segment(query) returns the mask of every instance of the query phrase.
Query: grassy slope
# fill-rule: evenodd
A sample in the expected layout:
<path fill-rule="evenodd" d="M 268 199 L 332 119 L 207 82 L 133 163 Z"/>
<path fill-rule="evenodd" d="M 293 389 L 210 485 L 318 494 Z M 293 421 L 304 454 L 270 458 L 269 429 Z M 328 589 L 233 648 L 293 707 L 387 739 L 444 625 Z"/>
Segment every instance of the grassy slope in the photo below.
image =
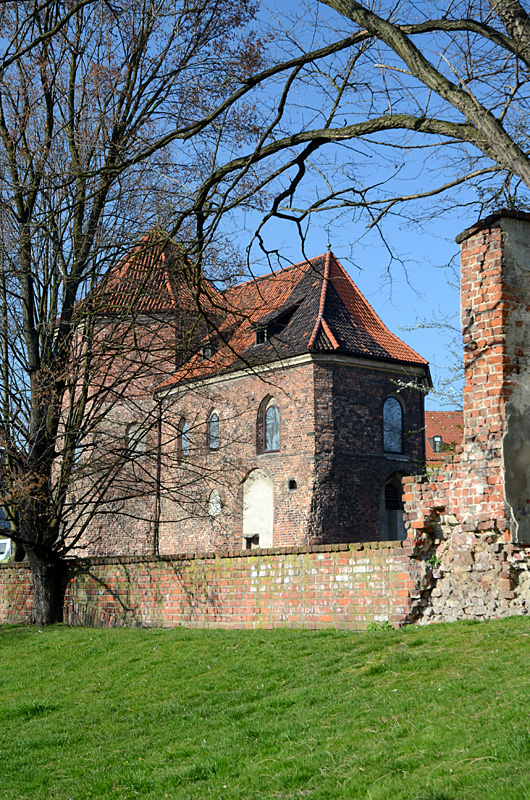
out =
<path fill-rule="evenodd" d="M 120 800 L 124 798 L 218 799 L 284 798 L 394 800 L 527 799 L 530 795 L 530 676 L 530 620 L 513 618 L 502 622 L 452 625 L 363 635 L 344 632 L 270 631 L 122 630 L 0 628 L 0 738 L 3 756 L 0 774 L 0 799 Z"/>

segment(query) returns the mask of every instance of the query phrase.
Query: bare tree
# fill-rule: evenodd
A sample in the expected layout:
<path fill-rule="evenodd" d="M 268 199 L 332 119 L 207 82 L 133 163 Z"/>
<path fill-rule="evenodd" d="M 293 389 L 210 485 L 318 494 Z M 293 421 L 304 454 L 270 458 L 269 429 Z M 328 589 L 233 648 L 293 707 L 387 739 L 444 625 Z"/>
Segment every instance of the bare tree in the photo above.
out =
<path fill-rule="evenodd" d="M 65 518 L 77 449 L 90 441 L 90 426 L 109 406 L 92 401 L 78 387 L 93 385 L 93 375 L 105 373 L 105 355 L 96 349 L 97 315 L 78 316 L 80 299 L 93 295 L 101 280 L 158 217 L 193 265 L 188 281 L 199 319 L 211 313 L 203 268 L 213 242 L 242 208 L 263 216 L 257 238 L 272 215 L 292 219 L 300 231 L 314 212 L 367 211 L 372 225 L 405 202 L 425 200 L 472 181 L 483 190 L 485 202 L 524 202 L 530 182 L 527 133 L 530 18 L 524 6 L 511 0 L 440 2 L 424 4 L 320 0 L 300 21 L 312 26 L 310 36 L 295 39 L 288 31 L 283 52 L 279 38 L 256 36 L 250 26 L 257 10 L 249 0 L 192 3 L 187 0 L 129 0 L 116 6 L 101 0 L 69 2 L 32 1 L 2 4 L 3 51 L 0 60 L 0 209 L 2 255 L 0 261 L 0 366 L 5 488 L 3 502 L 14 541 L 27 552 L 35 587 L 35 620 L 42 624 L 56 620 L 61 562 L 69 546 Z M 437 169 L 445 152 L 443 178 L 435 184 L 436 172 L 411 191 L 399 191 L 410 150 L 421 146 Z M 337 14 L 321 19 L 315 15 L 325 4 Z M 383 158 L 384 172 L 370 171 L 375 156 Z"/>
<path fill-rule="evenodd" d="M 361 3 L 354 0 L 321 0 L 285 27 L 284 44 L 274 69 L 265 75 L 276 101 L 257 147 L 250 148 L 240 157 L 220 162 L 197 195 L 200 203 L 213 187 L 237 185 L 243 176 L 265 164 L 261 185 L 270 189 L 271 201 L 263 222 L 274 216 L 295 221 L 301 234 L 312 214 L 327 212 L 337 219 L 343 210 L 350 220 L 355 210 L 367 214 L 368 224 L 377 226 L 386 213 L 411 213 L 411 219 L 431 215 L 435 201 L 463 202 L 476 208 L 525 207 L 528 203 L 529 172 L 527 123 L 529 108 L 529 13 L 521 3 L 510 0 L 440 0 L 434 3 L 386 2 Z M 474 196 L 455 201 L 459 187 L 473 186 Z M 300 53 L 297 57 L 281 61 L 287 49 Z"/>
<path fill-rule="evenodd" d="M 130 309 L 128 331 L 102 350 L 104 311 L 79 299 L 98 296 L 97 287 L 142 232 L 168 207 L 168 175 L 179 175 L 170 185 L 172 207 L 189 205 L 188 196 L 223 135 L 227 148 L 236 138 L 256 135 L 251 108 L 224 101 L 260 63 L 260 47 L 247 28 L 255 9 L 245 0 L 223 3 L 154 2 L 135 0 L 115 6 L 97 1 L 76 3 L 5 2 L 2 7 L 3 36 L 7 42 L 0 69 L 0 199 L 2 251 L 0 285 L 2 442 L 4 484 L 3 505 L 15 544 L 26 552 L 34 578 L 34 620 L 43 625 L 57 618 L 61 577 L 61 560 L 74 542 L 68 537 L 70 484 L 78 469 L 78 451 L 89 443 L 100 415 L 108 414 L 123 382 L 116 370 L 134 332 L 134 312 Z M 189 214 L 180 221 L 181 265 L 185 264 L 197 238 L 190 231 Z M 93 495 L 77 505 L 86 512 L 99 496 L 93 485 Z M 142 342 L 135 357 L 139 366 L 141 349 L 152 357 L 152 343 Z M 176 143 L 201 132 L 189 148 L 179 149 Z M 198 291 L 198 281 L 188 275 L 192 294 Z"/>

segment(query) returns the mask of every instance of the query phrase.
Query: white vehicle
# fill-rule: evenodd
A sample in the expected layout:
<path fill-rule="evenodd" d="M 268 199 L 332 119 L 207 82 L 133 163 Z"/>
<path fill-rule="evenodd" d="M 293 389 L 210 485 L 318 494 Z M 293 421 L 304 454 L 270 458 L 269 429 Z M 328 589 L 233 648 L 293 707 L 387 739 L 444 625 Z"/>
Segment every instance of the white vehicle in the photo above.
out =
<path fill-rule="evenodd" d="M 11 557 L 12 551 L 12 543 L 11 539 L 0 539 L 0 562 L 7 560 Z"/>

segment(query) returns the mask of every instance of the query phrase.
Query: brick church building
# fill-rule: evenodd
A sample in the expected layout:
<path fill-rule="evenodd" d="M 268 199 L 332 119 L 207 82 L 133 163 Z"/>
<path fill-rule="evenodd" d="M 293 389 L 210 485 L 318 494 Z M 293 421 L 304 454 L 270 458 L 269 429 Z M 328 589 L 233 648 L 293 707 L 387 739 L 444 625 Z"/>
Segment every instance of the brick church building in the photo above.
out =
<path fill-rule="evenodd" d="M 132 309 L 134 320 L 134 341 L 143 340 L 140 358 L 130 346 L 127 366 L 122 366 L 121 396 L 91 441 L 90 467 L 110 452 L 121 454 L 122 463 L 81 541 L 86 555 L 202 552 L 403 538 L 401 479 L 423 471 L 425 456 L 424 394 L 431 384 L 427 362 L 386 328 L 332 252 L 220 291 L 204 280 L 200 315 L 196 313 L 196 293 L 172 245 L 165 245 L 155 256 L 149 246 L 131 256 L 111 273 L 100 293 L 99 315 L 102 334 L 107 341 L 115 337 Z"/>

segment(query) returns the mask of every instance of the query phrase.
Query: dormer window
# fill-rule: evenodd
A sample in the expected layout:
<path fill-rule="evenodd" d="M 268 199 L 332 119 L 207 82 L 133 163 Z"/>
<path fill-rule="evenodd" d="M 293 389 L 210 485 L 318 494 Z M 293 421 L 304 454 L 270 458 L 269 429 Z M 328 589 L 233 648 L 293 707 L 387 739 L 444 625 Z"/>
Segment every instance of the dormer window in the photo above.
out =
<path fill-rule="evenodd" d="M 213 357 L 214 349 L 212 342 L 207 342 L 201 349 L 201 356 L 203 360 L 209 360 Z"/>
<path fill-rule="evenodd" d="M 433 437 L 432 442 L 432 448 L 434 453 L 441 453 L 443 450 L 443 446 L 442 437 L 438 435 L 437 435 Z"/>
<path fill-rule="evenodd" d="M 267 327 L 264 326 L 255 328 L 255 345 L 262 344 L 268 341 L 268 331 Z"/>

